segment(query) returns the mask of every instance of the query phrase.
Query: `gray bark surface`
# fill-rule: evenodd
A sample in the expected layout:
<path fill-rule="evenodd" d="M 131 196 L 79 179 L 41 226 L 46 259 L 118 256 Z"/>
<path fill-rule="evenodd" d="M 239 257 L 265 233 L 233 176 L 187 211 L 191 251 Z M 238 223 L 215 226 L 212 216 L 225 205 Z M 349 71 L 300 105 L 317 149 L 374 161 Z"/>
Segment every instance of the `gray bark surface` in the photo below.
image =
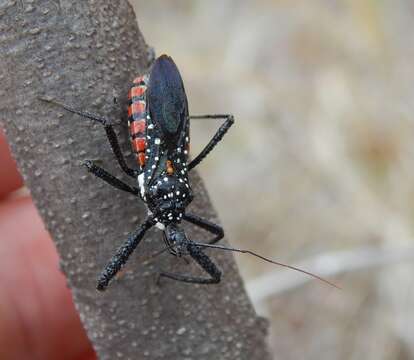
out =
<path fill-rule="evenodd" d="M 0 1 L 0 118 L 21 172 L 45 223 L 54 240 L 61 258 L 61 269 L 65 273 L 83 323 L 100 359 L 269 359 L 265 342 L 267 322 L 257 316 L 247 296 L 231 254 L 212 250 L 206 251 L 225 273 L 219 285 L 201 286 L 163 280 L 159 286 L 155 283 L 158 271 L 163 270 L 191 273 L 201 273 L 198 268 L 166 253 L 145 264 L 145 258 L 163 247 L 162 234 L 156 230 L 150 231 L 133 254 L 121 274 L 103 294 L 95 290 L 97 276 L 115 251 L 126 239 L 128 233 L 136 228 L 146 217 L 145 208 L 137 198 L 116 190 L 90 175 L 80 164 L 83 159 L 100 160 L 104 168 L 133 185 L 119 169 L 105 136 L 104 129 L 90 121 L 65 112 L 55 106 L 38 101 L 37 96 L 46 95 L 83 109 L 114 119 L 125 152 L 130 155 L 125 115 L 127 90 L 134 77 L 144 72 L 151 64 L 148 48 L 138 29 L 132 8 L 126 1 L 62 0 Z M 198 176 L 194 174 L 192 184 L 196 196 L 190 210 L 195 214 L 217 220 L 204 187 Z M 204 232 L 188 226 L 190 239 L 207 239 Z M 120 105 L 114 104 L 113 97 L 118 99 Z M 131 165 L 133 156 L 127 156 Z"/>

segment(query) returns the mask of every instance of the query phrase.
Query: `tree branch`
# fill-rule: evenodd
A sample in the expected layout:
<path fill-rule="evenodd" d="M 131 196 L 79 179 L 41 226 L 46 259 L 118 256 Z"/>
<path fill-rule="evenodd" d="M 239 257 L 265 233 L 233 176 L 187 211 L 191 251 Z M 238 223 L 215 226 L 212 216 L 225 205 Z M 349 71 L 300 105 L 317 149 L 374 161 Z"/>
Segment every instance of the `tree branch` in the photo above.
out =
<path fill-rule="evenodd" d="M 144 265 L 144 258 L 162 247 L 161 235 L 155 231 L 150 231 L 128 262 L 122 276 L 112 283 L 106 293 L 100 293 L 95 290 L 97 276 L 116 249 L 145 218 L 145 208 L 135 197 L 115 190 L 86 173 L 80 164 L 83 159 L 102 160 L 111 173 L 121 174 L 111 153 L 102 127 L 37 100 L 38 96 L 51 96 L 62 101 L 113 119 L 119 119 L 120 109 L 112 102 L 115 96 L 125 110 L 127 89 L 133 78 L 149 67 L 148 49 L 138 29 L 132 8 L 126 1 L 92 0 L 36 0 L 28 4 L 22 1 L 9 1 L 0 3 L 0 101 L 1 119 L 20 169 L 49 231 L 54 239 L 61 257 L 61 267 L 68 279 L 77 308 L 100 359 L 140 359 L 146 357 L 153 359 L 269 359 L 264 341 L 267 325 L 263 319 L 257 317 L 247 297 L 231 254 L 215 252 L 210 254 L 224 271 L 222 282 L 214 286 L 196 286 L 165 280 L 158 287 L 154 281 L 160 269 L 197 273 L 198 268 L 164 254 Z M 213 220 L 215 215 L 200 179 L 195 175 L 192 180 L 196 198 L 190 211 Z M 124 120 L 118 126 L 124 150 L 128 148 L 126 124 Z M 205 235 L 191 227 L 190 237 L 198 241 Z"/>

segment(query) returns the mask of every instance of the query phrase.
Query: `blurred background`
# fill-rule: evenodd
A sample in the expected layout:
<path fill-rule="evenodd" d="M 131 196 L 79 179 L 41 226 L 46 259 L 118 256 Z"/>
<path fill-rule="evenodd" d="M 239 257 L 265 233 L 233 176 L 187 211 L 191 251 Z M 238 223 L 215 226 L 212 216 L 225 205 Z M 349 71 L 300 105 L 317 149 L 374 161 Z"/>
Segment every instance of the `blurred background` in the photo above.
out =
<path fill-rule="evenodd" d="M 297 264 L 334 280 L 343 290 L 331 288 L 304 275 L 284 270 L 244 255 L 236 256 L 248 290 L 258 312 L 271 320 L 270 344 L 276 359 L 330 359 L 414 359 L 414 245 L 413 241 L 414 189 L 414 2 L 407 0 L 244 0 L 196 1 L 131 0 L 136 10 L 140 28 L 149 45 L 155 48 L 157 55 L 167 53 L 174 58 L 183 76 L 192 114 L 213 113 L 233 113 L 237 121 L 224 140 L 199 168 L 232 245 L 251 249 L 288 264 Z M 196 154 L 207 142 L 221 123 L 201 120 L 192 124 L 192 154 Z"/>

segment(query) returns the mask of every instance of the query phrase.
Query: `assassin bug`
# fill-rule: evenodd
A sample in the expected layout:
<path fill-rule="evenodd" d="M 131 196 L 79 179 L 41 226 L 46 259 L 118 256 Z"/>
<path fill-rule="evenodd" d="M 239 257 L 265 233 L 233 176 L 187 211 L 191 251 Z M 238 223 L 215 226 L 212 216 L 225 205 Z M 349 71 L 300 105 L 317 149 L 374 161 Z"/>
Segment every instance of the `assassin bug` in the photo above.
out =
<path fill-rule="evenodd" d="M 118 249 L 98 278 L 97 290 L 105 290 L 111 280 L 126 262 L 149 229 L 154 226 L 163 230 L 164 240 L 170 253 L 179 257 L 187 255 L 194 259 L 209 276 L 201 277 L 161 271 L 160 276 L 188 283 L 209 284 L 219 283 L 221 279 L 221 272 L 212 260 L 202 251 L 203 247 L 248 253 L 270 262 L 304 272 L 321 280 L 333 285 L 324 279 L 300 269 L 273 261 L 250 251 L 215 245 L 224 235 L 222 227 L 196 215 L 186 212 L 187 207 L 194 198 L 188 176 L 189 171 L 196 167 L 213 149 L 234 123 L 233 115 L 227 114 L 189 116 L 187 99 L 181 75 L 172 59 L 165 54 L 155 60 L 149 75 L 136 77 L 128 94 L 128 120 L 132 147 L 140 170 L 130 168 L 123 157 L 117 137 L 109 120 L 88 112 L 81 111 L 59 102 L 43 98 L 42 100 L 60 105 L 68 111 L 103 124 L 112 150 L 122 170 L 128 175 L 136 179 L 139 187 L 129 186 L 88 159 L 84 164 L 91 173 L 116 188 L 140 197 L 146 203 L 148 210 L 148 217 L 135 231 L 131 233 L 125 243 Z M 199 155 L 190 161 L 188 156 L 190 140 L 189 128 L 191 119 L 224 119 L 225 121 Z M 198 243 L 188 239 L 180 224 L 183 219 L 215 235 L 207 244 Z"/>

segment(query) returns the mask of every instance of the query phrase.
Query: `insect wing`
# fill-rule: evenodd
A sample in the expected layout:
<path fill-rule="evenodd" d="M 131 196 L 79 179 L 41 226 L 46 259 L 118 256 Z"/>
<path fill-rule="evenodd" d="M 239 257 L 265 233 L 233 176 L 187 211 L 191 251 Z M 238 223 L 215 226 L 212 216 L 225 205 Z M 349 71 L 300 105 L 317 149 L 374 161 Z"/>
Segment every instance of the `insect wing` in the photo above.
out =
<path fill-rule="evenodd" d="M 160 128 L 162 135 L 162 139 L 167 148 L 175 148 L 181 140 L 183 132 L 188 131 L 188 106 L 187 99 L 182 79 L 177 67 L 171 58 L 165 55 L 163 55 L 156 60 L 151 71 L 149 85 L 147 95 L 148 106 L 151 118 L 155 126 Z"/>

